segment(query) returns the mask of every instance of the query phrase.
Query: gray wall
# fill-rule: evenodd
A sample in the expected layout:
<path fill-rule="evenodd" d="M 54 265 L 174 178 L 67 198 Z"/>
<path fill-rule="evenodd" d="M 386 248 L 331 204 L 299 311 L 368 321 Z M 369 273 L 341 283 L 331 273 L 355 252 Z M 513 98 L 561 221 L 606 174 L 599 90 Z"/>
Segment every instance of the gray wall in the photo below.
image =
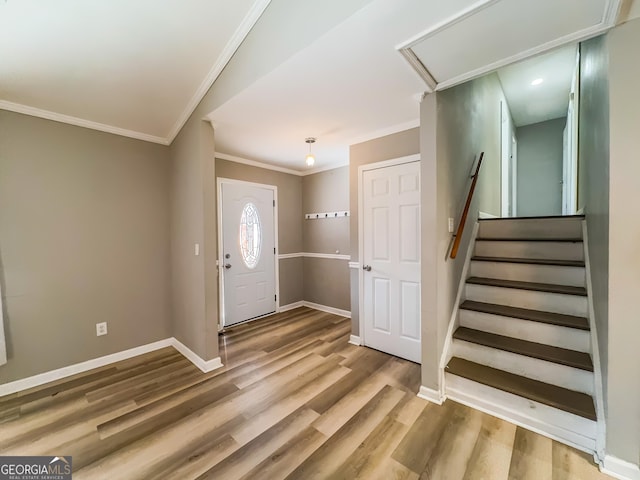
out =
<path fill-rule="evenodd" d="M 233 162 L 220 159 L 216 159 L 216 177 L 233 179 L 276 186 L 278 197 L 278 254 L 298 253 L 303 251 L 302 212 L 302 177 L 294 175 Z M 303 258 L 279 259 L 280 277 L 280 305 L 282 306 L 299 301 L 304 299 Z"/>
<path fill-rule="evenodd" d="M 609 255 L 609 96 L 608 73 L 608 55 L 605 36 L 601 36 L 582 43 L 580 51 L 581 73 L 579 107 L 579 140 L 578 147 L 579 169 L 579 206 L 585 210 L 588 230 L 588 244 L 593 292 L 592 293 L 604 391 L 607 391 L 608 364 Z M 607 411 L 607 398 L 605 394 L 604 406 Z"/>
<path fill-rule="evenodd" d="M 350 310 L 349 275 L 348 260 L 313 258 L 304 258 L 304 300 L 344 310 Z M 339 168 L 302 177 L 302 213 L 324 212 L 349 210 L 349 166 Z M 313 253 L 337 254 L 349 255 L 350 244 L 349 239 L 349 217 L 314 220 L 303 220 L 303 251 Z"/>
<path fill-rule="evenodd" d="M 217 244 L 215 219 L 216 205 L 213 130 L 209 123 L 192 118 L 171 146 L 172 173 L 171 178 L 171 274 L 172 312 L 174 336 L 204 360 L 209 360 L 218 357 L 217 323 L 218 319 L 218 293 L 216 260 L 217 256 Z M 194 256 L 194 246 L 197 242 L 200 246 L 200 256 Z"/>
<path fill-rule="evenodd" d="M 563 145 L 563 131 L 566 125 L 566 117 L 556 119 L 550 120 L 517 128 L 516 135 L 518 140 L 517 163 L 517 216 L 523 216 L 562 215 Z"/>
<path fill-rule="evenodd" d="M 443 348 L 473 227 L 479 211 L 500 215 L 500 102 L 505 99 L 496 74 L 492 74 L 444 91 L 426 96 L 421 105 L 420 145 L 422 158 L 421 168 L 422 228 L 422 386 L 437 390 L 440 386 L 439 361 Z M 446 259 L 451 237 L 448 231 L 448 218 L 453 217 L 457 225 L 470 184 L 469 176 L 475 160 L 482 150 L 486 153 L 457 259 Z"/>
<path fill-rule="evenodd" d="M 637 60 L 637 47 L 640 43 L 640 20 L 635 20 L 616 28 L 608 35 L 609 62 L 610 147 L 609 162 L 609 312 L 608 317 L 607 452 L 636 465 L 640 465 L 640 355 L 638 345 L 640 337 L 640 323 L 637 300 L 640 289 L 640 222 L 638 218 L 640 163 L 637 156 L 640 151 L 640 136 L 637 129 L 640 124 L 640 104 L 637 91 L 640 74 L 640 64 Z"/>
<path fill-rule="evenodd" d="M 218 289 L 217 270 L 215 263 L 217 243 L 214 149 L 214 137 L 210 126 L 202 120 L 210 113 L 256 80 L 269 72 L 347 17 L 367 4 L 371 0 L 330 0 L 320 3 L 291 0 L 273 0 L 249 33 L 215 82 L 191 115 L 171 146 L 172 176 L 171 193 L 171 223 L 172 273 L 171 294 L 173 302 L 174 328 L 176 337 L 204 359 L 217 358 Z M 295 259 L 285 266 L 281 265 L 282 271 L 292 273 L 286 278 L 299 278 L 302 267 L 302 259 Z M 285 303 L 300 297 L 299 282 L 288 294 L 288 298 L 281 294 L 281 301 Z M 196 241 L 201 243 L 203 254 L 199 257 L 193 256 L 193 245 Z"/>
<path fill-rule="evenodd" d="M 349 183 L 349 208 L 351 213 L 350 222 L 350 248 L 351 262 L 359 261 L 358 244 L 358 168 L 363 165 L 403 157 L 420 153 L 420 128 L 415 128 L 350 146 Z M 350 269 L 352 333 L 359 336 L 359 271 L 355 269 Z"/>
<path fill-rule="evenodd" d="M 8 342 L 8 363 L 0 368 L 0 384 L 156 341 L 171 336 L 169 285 L 169 153 L 166 147 L 37 118 L 0 110 L 0 269 L 5 298 L 5 331 Z M 95 327 L 97 322 L 108 322 L 108 335 L 96 338 Z"/>

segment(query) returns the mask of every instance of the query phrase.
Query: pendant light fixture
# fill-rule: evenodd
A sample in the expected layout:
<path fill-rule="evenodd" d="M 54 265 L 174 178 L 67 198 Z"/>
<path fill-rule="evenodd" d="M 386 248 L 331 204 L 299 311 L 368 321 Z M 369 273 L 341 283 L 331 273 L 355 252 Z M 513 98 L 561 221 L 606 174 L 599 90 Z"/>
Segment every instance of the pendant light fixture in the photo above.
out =
<path fill-rule="evenodd" d="M 305 158 L 306 164 L 310 167 L 314 165 L 315 161 L 315 157 L 312 153 L 311 149 L 311 145 L 316 142 L 316 138 L 314 137 L 309 137 L 305 139 L 305 141 L 309 146 L 309 152 L 306 156 Z"/>

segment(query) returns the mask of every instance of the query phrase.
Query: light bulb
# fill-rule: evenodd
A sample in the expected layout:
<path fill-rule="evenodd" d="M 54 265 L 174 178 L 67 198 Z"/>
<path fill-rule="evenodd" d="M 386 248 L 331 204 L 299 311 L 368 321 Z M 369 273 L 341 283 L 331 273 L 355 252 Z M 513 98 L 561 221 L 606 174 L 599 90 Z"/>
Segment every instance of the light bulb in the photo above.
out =
<path fill-rule="evenodd" d="M 315 162 L 315 158 L 313 154 L 309 153 L 306 157 L 305 161 L 308 166 L 313 166 Z"/>

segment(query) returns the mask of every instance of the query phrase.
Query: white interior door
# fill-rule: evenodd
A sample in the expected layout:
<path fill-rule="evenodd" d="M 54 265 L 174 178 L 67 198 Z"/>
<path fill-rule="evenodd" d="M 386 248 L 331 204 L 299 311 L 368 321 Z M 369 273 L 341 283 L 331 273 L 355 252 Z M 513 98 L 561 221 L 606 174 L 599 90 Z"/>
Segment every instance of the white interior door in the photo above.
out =
<path fill-rule="evenodd" d="M 274 190 L 245 183 L 221 183 L 221 204 L 222 258 L 219 263 L 222 272 L 223 302 L 222 323 L 225 327 L 275 312 L 276 308 L 275 251 L 275 243 Z"/>
<path fill-rule="evenodd" d="M 363 253 L 363 309 L 364 345 L 419 363 L 421 359 L 420 290 L 420 179 L 419 162 L 412 162 L 363 172 Z"/>

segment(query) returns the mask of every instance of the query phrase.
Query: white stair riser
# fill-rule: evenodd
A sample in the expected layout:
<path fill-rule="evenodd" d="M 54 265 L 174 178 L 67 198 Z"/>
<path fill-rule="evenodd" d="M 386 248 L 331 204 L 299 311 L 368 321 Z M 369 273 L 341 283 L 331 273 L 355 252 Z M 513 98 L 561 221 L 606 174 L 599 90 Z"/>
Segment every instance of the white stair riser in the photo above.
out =
<path fill-rule="evenodd" d="M 446 372 L 445 377 L 445 393 L 448 398 L 481 410 L 527 428 L 591 453 L 595 452 L 595 442 L 597 426 L 595 421 L 537 402 Z"/>
<path fill-rule="evenodd" d="M 582 242 L 558 242 L 516 241 L 487 241 L 481 240 L 476 242 L 474 252 L 475 256 L 497 257 L 520 258 L 539 259 L 562 260 L 584 260 L 584 251 Z"/>
<path fill-rule="evenodd" d="M 515 318 L 461 309 L 459 312 L 460 326 L 495 334 L 568 349 L 587 353 L 591 353 L 590 332 L 572 328 Z"/>
<path fill-rule="evenodd" d="M 594 390 L 594 380 L 593 373 L 579 369 L 509 352 L 502 350 L 456 339 L 453 340 L 452 347 L 453 355 L 479 364 L 502 370 L 522 376 L 576 391 L 592 395 Z"/>
<path fill-rule="evenodd" d="M 501 220 L 479 221 L 478 238 L 582 238 L 582 219 L 578 218 L 553 218 L 555 219 L 521 220 L 507 219 Z"/>
<path fill-rule="evenodd" d="M 582 296 L 552 293 L 518 289 L 473 284 L 467 283 L 465 287 L 465 298 L 469 300 L 535 310 L 585 317 L 587 316 L 587 297 Z"/>
<path fill-rule="evenodd" d="M 472 261 L 470 267 L 470 276 L 500 279 L 552 284 L 578 286 L 585 287 L 586 285 L 585 267 L 572 267 L 548 265 L 525 264 L 483 261 Z"/>

